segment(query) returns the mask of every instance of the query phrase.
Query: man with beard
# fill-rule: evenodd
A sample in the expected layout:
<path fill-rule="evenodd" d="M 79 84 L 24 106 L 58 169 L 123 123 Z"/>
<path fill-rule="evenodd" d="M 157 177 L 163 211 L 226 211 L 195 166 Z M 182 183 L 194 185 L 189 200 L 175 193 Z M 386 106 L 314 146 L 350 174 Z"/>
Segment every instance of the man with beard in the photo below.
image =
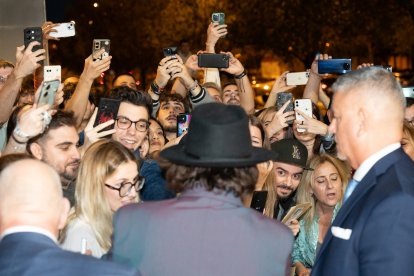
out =
<path fill-rule="evenodd" d="M 53 115 L 50 123 L 47 129 L 42 134 L 30 139 L 28 142 L 28 152 L 32 154 L 36 159 L 43 161 L 56 170 L 60 177 L 64 196 L 69 199 L 72 207 L 74 203 L 75 182 L 80 160 L 80 154 L 78 150 L 79 136 L 76 129 L 76 123 L 72 113 L 60 111 L 57 111 L 56 115 Z"/>
<path fill-rule="evenodd" d="M 275 207 L 274 214 L 274 218 L 280 221 L 282 220 L 292 206 L 296 205 L 296 192 L 302 176 L 303 171 L 308 168 L 306 167 L 308 152 L 305 146 L 295 139 L 282 139 L 271 145 L 273 151 L 279 153 L 279 156 L 274 161 L 273 167 L 274 173 L 274 185 L 276 186 L 276 190 L 278 203 Z M 291 226 L 292 231 L 296 234 L 293 230 Z"/>
<path fill-rule="evenodd" d="M 160 95 L 159 101 L 160 103 L 160 107 L 157 113 L 157 119 L 161 124 L 164 130 L 166 136 L 169 141 L 176 137 L 177 119 L 177 114 L 188 112 L 188 107 L 186 104 L 184 99 L 178 94 L 164 94 L 166 93 Z"/>

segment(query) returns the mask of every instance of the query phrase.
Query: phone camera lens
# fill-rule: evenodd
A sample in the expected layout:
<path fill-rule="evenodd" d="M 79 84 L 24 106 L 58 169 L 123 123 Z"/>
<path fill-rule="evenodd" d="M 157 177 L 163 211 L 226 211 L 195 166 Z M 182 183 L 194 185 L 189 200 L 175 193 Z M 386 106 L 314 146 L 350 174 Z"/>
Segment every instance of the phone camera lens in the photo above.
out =
<path fill-rule="evenodd" d="M 47 85 L 46 89 L 49 90 L 50 89 L 50 85 Z"/>
<path fill-rule="evenodd" d="M 350 68 L 350 64 L 348 63 L 344 63 L 343 67 L 345 70 L 349 70 Z"/>
<path fill-rule="evenodd" d="M 213 17 L 213 21 L 219 21 L 219 16 L 216 14 L 214 14 Z"/>

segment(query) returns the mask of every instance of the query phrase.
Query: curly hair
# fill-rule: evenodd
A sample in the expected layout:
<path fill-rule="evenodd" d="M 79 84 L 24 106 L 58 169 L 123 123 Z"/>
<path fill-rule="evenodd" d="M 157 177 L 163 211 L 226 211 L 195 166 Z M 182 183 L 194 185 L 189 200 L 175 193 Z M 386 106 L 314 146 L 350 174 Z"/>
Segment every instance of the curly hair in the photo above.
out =
<path fill-rule="evenodd" d="M 254 190 L 258 175 L 258 170 L 255 166 L 236 168 L 207 168 L 179 165 L 173 164 L 168 170 L 166 176 L 167 181 L 170 188 L 178 192 L 199 187 L 203 187 L 208 191 L 212 191 L 213 189 L 217 189 L 227 193 L 232 193 L 234 196 L 239 197 L 247 195 L 253 192 Z"/>

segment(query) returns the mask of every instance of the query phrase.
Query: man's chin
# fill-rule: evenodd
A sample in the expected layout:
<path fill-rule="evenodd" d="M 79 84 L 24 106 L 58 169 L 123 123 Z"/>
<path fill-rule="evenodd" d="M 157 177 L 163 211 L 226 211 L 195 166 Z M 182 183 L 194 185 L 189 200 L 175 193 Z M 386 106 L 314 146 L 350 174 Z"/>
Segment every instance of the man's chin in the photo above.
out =
<path fill-rule="evenodd" d="M 277 193 L 277 198 L 281 200 L 284 200 L 288 198 L 292 195 L 292 192 L 288 194 L 285 194 Z"/>

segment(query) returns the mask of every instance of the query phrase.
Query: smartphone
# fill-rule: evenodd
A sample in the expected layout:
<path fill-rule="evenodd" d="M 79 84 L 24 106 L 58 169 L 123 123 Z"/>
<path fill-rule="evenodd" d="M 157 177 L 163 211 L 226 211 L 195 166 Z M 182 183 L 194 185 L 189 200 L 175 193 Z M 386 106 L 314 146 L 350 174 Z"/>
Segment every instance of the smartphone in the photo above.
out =
<path fill-rule="evenodd" d="M 309 72 L 295 72 L 291 73 L 288 73 L 286 76 L 286 84 L 290 86 L 293 85 L 306 85 L 308 81 L 309 77 Z"/>
<path fill-rule="evenodd" d="M 108 121 L 112 119 L 115 120 L 117 117 L 118 112 L 120 103 L 120 100 L 117 99 L 101 98 L 99 104 L 97 115 L 95 120 L 94 127 L 98 125 Z M 112 129 L 115 125 L 111 125 L 101 130 L 103 131 Z"/>
<path fill-rule="evenodd" d="M 229 66 L 229 56 L 226 54 L 218 54 L 204 53 L 202 54 L 198 54 L 198 66 L 201 68 L 228 68 Z"/>
<path fill-rule="evenodd" d="M 326 60 L 319 60 L 318 63 L 318 73 L 321 74 L 344 74 L 351 71 L 352 69 L 352 64 L 351 59 L 330 59 Z"/>
<path fill-rule="evenodd" d="M 253 194 L 251 203 L 250 208 L 251 208 L 261 213 L 263 213 L 263 212 L 265 208 L 267 197 L 268 192 L 266 191 L 254 191 Z"/>
<path fill-rule="evenodd" d="M 59 65 L 55 65 L 53 66 L 44 66 L 44 75 L 43 77 L 44 81 L 60 80 L 58 81 L 61 82 L 61 66 Z"/>
<path fill-rule="evenodd" d="M 224 25 L 225 23 L 225 14 L 220 12 L 214 12 L 213 14 L 212 12 L 211 20 L 212 22 L 216 22 L 220 24 L 218 25 Z"/>
<path fill-rule="evenodd" d="M 166 47 L 168 48 L 163 48 L 163 51 L 164 57 L 172 56 L 176 54 L 177 54 L 177 47 Z"/>
<path fill-rule="evenodd" d="M 276 109 L 277 111 L 281 109 L 286 102 L 290 102 L 289 103 L 284 112 L 285 113 L 289 111 L 293 111 L 294 109 L 293 97 L 292 93 L 288 92 L 281 92 L 277 94 L 276 105 Z M 291 120 L 286 122 L 289 124 L 293 124 L 293 120 Z"/>
<path fill-rule="evenodd" d="M 24 44 L 26 48 L 32 41 L 37 41 L 41 44 L 39 45 L 37 45 L 32 48 L 32 52 L 37 51 L 35 50 L 42 49 L 43 47 L 43 37 L 42 28 L 40 27 L 29 27 L 24 29 Z"/>
<path fill-rule="evenodd" d="M 110 46 L 110 40 L 108 39 L 94 39 L 93 42 L 93 48 L 92 52 L 93 56 L 93 60 L 101 60 L 109 56 Z M 95 53 L 101 50 L 103 47 L 105 50 L 105 51 L 102 55 L 98 56 L 95 56 Z"/>
<path fill-rule="evenodd" d="M 310 99 L 299 99 L 295 100 L 295 110 L 299 110 L 298 109 L 305 113 L 306 116 L 312 117 L 312 103 Z M 295 111 L 296 120 L 299 121 L 303 121 L 305 120 L 303 116 L 296 112 Z M 298 127 L 297 130 L 299 132 L 304 132 L 305 130 Z"/>
<path fill-rule="evenodd" d="M 66 37 L 70 37 L 75 36 L 75 23 L 73 22 L 69 22 L 67 23 L 61 23 L 57 26 L 53 28 L 57 32 L 50 32 L 50 36 L 58 38 Z"/>
<path fill-rule="evenodd" d="M 184 132 L 188 131 L 191 118 L 192 115 L 188 113 L 183 113 L 178 115 L 177 116 L 177 137 L 180 137 Z"/>
<path fill-rule="evenodd" d="M 60 80 L 52 80 L 50 81 L 44 81 L 42 85 L 40 93 L 37 104 L 38 107 L 48 104 L 51 108 L 52 107 L 55 101 L 55 96 L 60 84 Z"/>
<path fill-rule="evenodd" d="M 405 98 L 414 98 L 414 86 L 410 87 L 403 87 L 402 90 Z"/>

